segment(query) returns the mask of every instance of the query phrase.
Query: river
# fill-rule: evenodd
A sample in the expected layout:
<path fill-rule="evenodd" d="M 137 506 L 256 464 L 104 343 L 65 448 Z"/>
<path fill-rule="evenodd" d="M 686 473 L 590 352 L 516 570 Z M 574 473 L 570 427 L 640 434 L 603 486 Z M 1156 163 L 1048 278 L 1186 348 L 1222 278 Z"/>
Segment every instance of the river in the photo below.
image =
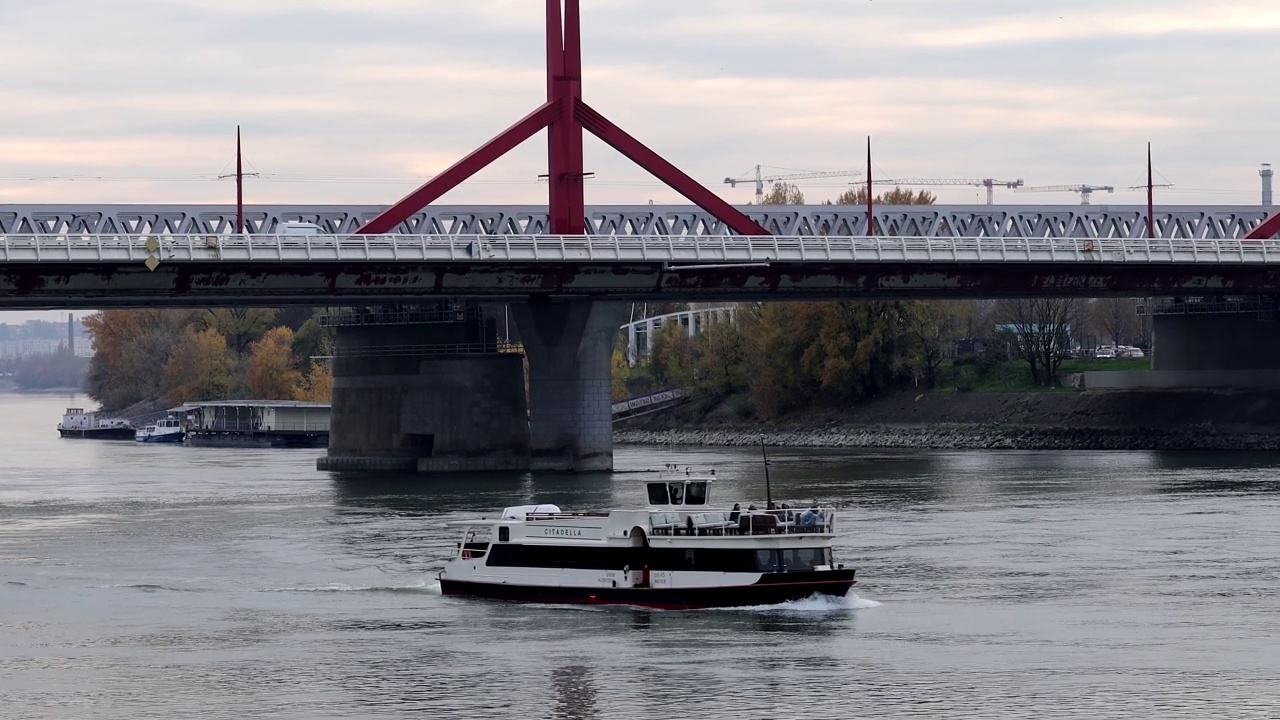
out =
<path fill-rule="evenodd" d="M 832 503 L 841 508 L 837 560 L 858 567 L 856 596 L 766 608 L 686 612 L 517 605 L 442 597 L 433 577 L 456 538 L 440 522 L 526 502 L 555 502 L 567 508 L 604 508 L 642 503 L 638 475 L 343 479 L 314 470 L 315 451 L 195 448 L 59 439 L 55 427 L 64 408 L 89 401 L 57 395 L 0 394 L 0 713 L 5 718 L 729 718 L 749 717 L 864 718 L 1272 718 L 1280 716 L 1280 570 L 1280 454 L 1105 452 L 878 452 L 773 450 L 774 497 Z M 621 448 L 615 458 L 620 472 L 677 463 L 718 470 L 717 499 L 725 503 L 765 496 L 758 450 Z"/>

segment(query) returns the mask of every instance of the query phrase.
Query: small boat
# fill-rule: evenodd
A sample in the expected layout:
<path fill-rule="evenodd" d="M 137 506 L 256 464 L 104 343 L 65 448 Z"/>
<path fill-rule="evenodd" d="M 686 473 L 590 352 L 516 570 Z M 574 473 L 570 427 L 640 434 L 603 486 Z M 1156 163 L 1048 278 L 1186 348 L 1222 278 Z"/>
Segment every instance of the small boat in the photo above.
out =
<path fill-rule="evenodd" d="M 181 443 L 185 436 L 185 431 L 179 419 L 170 416 L 155 423 L 138 429 L 135 436 L 136 442 L 149 443 Z"/>
<path fill-rule="evenodd" d="M 128 420 L 120 418 L 98 418 L 97 413 L 87 412 L 81 408 L 68 408 L 64 414 L 62 422 L 57 426 L 61 437 L 70 438 L 129 440 L 134 438 L 135 431 Z"/>
<path fill-rule="evenodd" d="M 666 472 L 646 483 L 647 509 L 600 512 L 566 512 L 551 504 L 507 507 L 499 517 L 449 522 L 464 531 L 456 552 L 438 575 L 443 594 L 544 603 L 613 604 L 669 609 L 686 609 L 770 605 L 821 595 L 844 597 L 855 583 L 855 570 L 835 563 L 832 554 L 835 520 L 834 508 L 811 506 L 807 509 L 773 508 L 770 501 L 765 510 L 713 509 L 708 505 L 715 474 L 695 475 L 688 468 L 682 473 Z"/>

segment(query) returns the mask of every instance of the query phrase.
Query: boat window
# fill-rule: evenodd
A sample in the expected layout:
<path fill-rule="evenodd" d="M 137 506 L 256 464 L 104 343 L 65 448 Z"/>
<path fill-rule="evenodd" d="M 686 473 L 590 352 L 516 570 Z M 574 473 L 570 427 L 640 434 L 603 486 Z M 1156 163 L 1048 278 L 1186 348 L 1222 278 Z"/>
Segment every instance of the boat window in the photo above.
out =
<path fill-rule="evenodd" d="M 670 504 L 679 505 L 683 503 L 683 498 L 684 484 L 679 482 L 673 482 L 668 484 L 670 492 Z"/>
<path fill-rule="evenodd" d="M 755 570 L 761 572 L 776 572 L 777 568 L 776 551 L 769 549 L 762 549 L 755 551 L 756 562 L 755 563 Z"/>
<path fill-rule="evenodd" d="M 499 542 L 509 542 L 509 528 L 504 526 L 501 527 L 499 527 L 498 534 L 498 538 Z"/>
<path fill-rule="evenodd" d="M 786 572 L 803 572 L 812 571 L 816 565 L 830 565 L 830 559 L 829 550 L 825 548 L 800 548 L 782 550 L 783 567 Z"/>
<path fill-rule="evenodd" d="M 494 545 L 486 560 L 486 565 L 501 567 L 528 567 L 603 570 L 620 570 L 625 567 L 640 567 L 644 561 L 640 554 L 642 548 L 628 547 L 596 547 L 510 544 Z"/>
<path fill-rule="evenodd" d="M 688 482 L 686 486 L 685 504 L 690 505 L 705 505 L 707 497 L 707 482 Z"/>
<path fill-rule="evenodd" d="M 668 496 L 666 484 L 662 482 L 648 483 L 648 494 L 649 504 L 654 505 L 664 505 L 668 504 Z"/>

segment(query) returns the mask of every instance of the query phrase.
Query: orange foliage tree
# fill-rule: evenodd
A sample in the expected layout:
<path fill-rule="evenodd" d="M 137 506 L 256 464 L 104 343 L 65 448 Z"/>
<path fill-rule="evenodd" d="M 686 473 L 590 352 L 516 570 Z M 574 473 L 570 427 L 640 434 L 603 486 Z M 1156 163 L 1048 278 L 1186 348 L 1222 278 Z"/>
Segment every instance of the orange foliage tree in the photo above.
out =
<path fill-rule="evenodd" d="M 197 331 L 194 326 L 186 326 L 173 349 L 165 368 L 166 398 L 169 403 L 176 405 L 192 400 L 224 399 L 231 390 L 233 379 L 231 358 L 225 337 L 215 330 L 209 329 Z"/>
<path fill-rule="evenodd" d="M 302 383 L 302 375 L 295 367 L 291 349 L 294 333 L 286 327 L 277 327 L 269 330 L 257 341 L 250 346 L 250 354 L 245 364 L 245 377 L 247 386 L 253 399 L 266 400 L 286 400 L 294 398 L 295 389 Z"/>

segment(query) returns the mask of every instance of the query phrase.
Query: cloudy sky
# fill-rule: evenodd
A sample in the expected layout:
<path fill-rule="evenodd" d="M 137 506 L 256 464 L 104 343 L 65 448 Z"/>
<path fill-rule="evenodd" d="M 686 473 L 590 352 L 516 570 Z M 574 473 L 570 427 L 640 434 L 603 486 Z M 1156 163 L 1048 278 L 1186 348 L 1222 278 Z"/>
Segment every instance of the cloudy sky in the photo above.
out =
<path fill-rule="evenodd" d="M 877 176 L 1022 178 L 1030 185 L 1093 183 L 1118 188 L 1093 202 L 1140 203 L 1144 195 L 1124 189 L 1145 180 L 1145 142 L 1152 141 L 1164 203 L 1257 204 L 1259 162 L 1280 160 L 1280 103 L 1271 81 L 1280 62 L 1280 2 L 1255 0 L 583 0 L 585 100 L 732 202 L 749 202 L 752 188 L 722 183 L 759 165 L 806 170 L 861 169 L 866 135 L 873 135 Z M 231 181 L 212 179 L 233 169 L 234 126 L 244 126 L 247 162 L 262 178 L 248 180 L 248 202 L 385 203 L 397 198 L 536 106 L 544 97 L 541 0 L 3 0 L 5 37 L 0 54 L 0 202 L 224 202 L 234 198 Z M 538 137 L 441 201 L 461 203 L 545 203 L 545 143 Z M 588 203 L 676 202 L 679 197 L 593 139 L 587 147 Z M 1074 193 L 1014 193 L 1005 189 L 998 202 L 1078 203 Z M 812 202 L 836 195 L 843 179 L 801 183 Z M 974 202 L 978 188 L 940 188 L 942 202 Z"/>

